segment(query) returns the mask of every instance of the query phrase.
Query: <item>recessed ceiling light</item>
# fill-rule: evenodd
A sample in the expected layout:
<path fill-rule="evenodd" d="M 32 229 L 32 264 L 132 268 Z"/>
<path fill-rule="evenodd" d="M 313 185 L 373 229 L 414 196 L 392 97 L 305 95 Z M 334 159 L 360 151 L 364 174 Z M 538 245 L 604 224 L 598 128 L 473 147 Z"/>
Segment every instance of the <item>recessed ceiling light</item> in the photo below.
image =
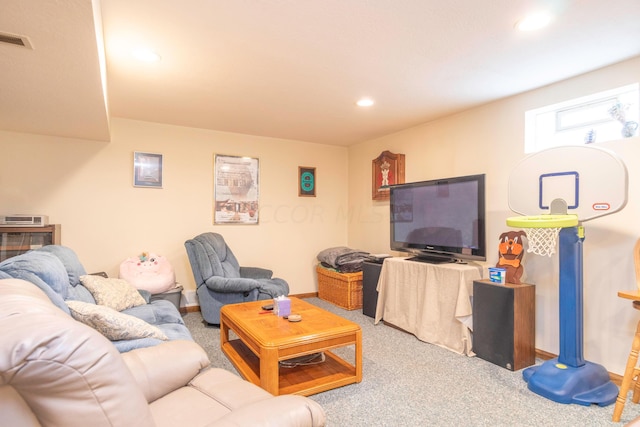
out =
<path fill-rule="evenodd" d="M 548 25 L 552 20 L 552 15 L 546 12 L 541 12 L 532 14 L 524 18 L 516 23 L 516 28 L 521 31 L 532 31 L 540 29 Z"/>
<path fill-rule="evenodd" d="M 134 49 L 132 53 L 135 58 L 141 61 L 146 62 L 158 62 L 161 58 L 159 54 L 152 50 L 144 48 L 137 48 L 139 49 Z"/>
<path fill-rule="evenodd" d="M 364 98 L 357 101 L 356 104 L 361 107 L 368 107 L 373 105 L 374 103 L 374 101 L 372 99 L 368 98 Z"/>

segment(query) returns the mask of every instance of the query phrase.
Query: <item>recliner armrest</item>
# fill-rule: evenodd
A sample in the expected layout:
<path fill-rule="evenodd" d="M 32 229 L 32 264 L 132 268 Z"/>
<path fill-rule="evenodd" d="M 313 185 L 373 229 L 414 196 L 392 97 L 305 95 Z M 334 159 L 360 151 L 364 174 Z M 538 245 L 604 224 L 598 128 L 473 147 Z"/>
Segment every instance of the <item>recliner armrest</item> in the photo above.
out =
<path fill-rule="evenodd" d="M 186 385 L 204 368 L 211 364 L 205 351 L 195 342 L 184 340 L 176 340 L 165 342 L 155 346 L 136 349 L 122 354 L 123 359 L 143 392 L 148 402 L 152 402 L 174 390 Z"/>
<path fill-rule="evenodd" d="M 227 278 L 219 276 L 212 276 L 205 280 L 204 285 L 216 292 L 226 292 L 230 293 L 249 292 L 259 287 L 259 283 L 256 279 L 246 278 Z"/>
<path fill-rule="evenodd" d="M 273 271 L 268 269 L 257 267 L 244 267 L 240 266 L 240 275 L 242 278 L 263 279 L 271 279 L 273 275 Z"/>
<path fill-rule="evenodd" d="M 292 395 L 282 395 L 273 398 L 257 401 L 243 407 L 234 409 L 233 411 L 212 423 L 211 426 L 220 427 L 233 427 L 242 426 L 263 427 L 298 426 L 321 427 L 326 425 L 326 413 L 317 402 L 302 396 Z"/>

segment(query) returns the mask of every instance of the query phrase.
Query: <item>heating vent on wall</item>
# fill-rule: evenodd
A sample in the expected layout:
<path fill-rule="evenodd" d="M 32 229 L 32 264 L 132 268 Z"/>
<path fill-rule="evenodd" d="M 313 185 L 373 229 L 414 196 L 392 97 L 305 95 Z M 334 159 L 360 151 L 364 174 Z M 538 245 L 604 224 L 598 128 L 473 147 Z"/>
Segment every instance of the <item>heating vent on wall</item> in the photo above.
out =
<path fill-rule="evenodd" d="M 23 36 L 0 32 L 0 42 L 5 43 L 11 44 L 31 49 L 33 48 L 29 39 L 25 36 Z"/>

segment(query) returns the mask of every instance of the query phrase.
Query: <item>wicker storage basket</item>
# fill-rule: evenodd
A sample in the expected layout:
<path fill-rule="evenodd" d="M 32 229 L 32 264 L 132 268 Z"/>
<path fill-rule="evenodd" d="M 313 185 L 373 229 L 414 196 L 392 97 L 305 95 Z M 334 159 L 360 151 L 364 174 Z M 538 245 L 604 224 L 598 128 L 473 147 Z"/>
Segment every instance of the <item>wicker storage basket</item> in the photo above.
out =
<path fill-rule="evenodd" d="M 318 278 L 318 294 L 319 298 L 325 300 L 345 309 L 352 310 L 362 308 L 362 272 L 350 273 L 340 273 L 323 267 L 318 265 L 316 269 Z"/>

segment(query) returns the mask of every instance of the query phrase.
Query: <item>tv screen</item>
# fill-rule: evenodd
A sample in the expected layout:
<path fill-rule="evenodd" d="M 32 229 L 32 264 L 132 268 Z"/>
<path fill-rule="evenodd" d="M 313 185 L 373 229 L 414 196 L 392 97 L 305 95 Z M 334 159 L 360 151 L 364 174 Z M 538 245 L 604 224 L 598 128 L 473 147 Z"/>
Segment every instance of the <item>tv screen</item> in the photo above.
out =
<path fill-rule="evenodd" d="M 418 260 L 430 262 L 452 262 L 465 259 L 486 261 L 485 222 L 485 174 L 474 175 L 402 184 L 390 187 L 391 250 L 413 253 Z"/>

